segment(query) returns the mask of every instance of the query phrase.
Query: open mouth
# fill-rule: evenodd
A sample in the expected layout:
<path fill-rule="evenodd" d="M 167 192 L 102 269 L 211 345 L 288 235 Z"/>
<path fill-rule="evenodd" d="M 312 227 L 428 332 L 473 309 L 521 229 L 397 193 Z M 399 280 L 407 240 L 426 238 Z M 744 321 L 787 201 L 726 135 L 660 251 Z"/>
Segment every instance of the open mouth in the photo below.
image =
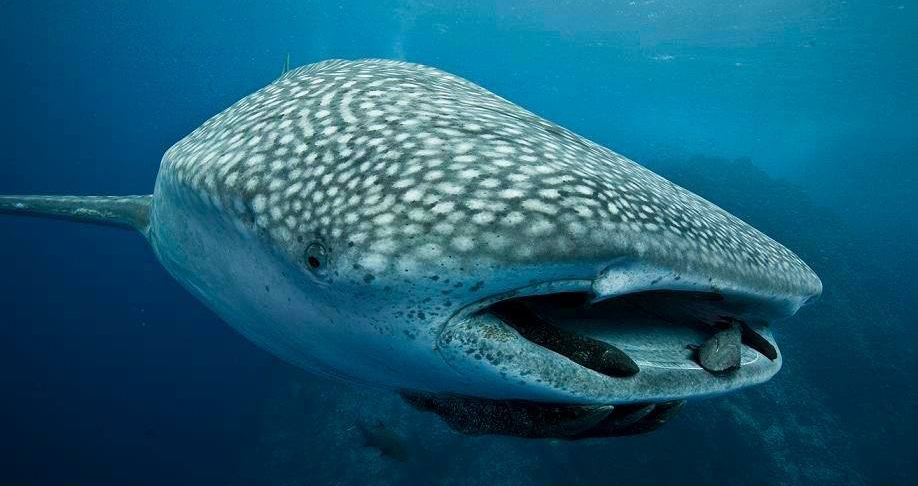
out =
<path fill-rule="evenodd" d="M 577 364 L 607 376 L 617 378 L 631 377 L 648 368 L 680 370 L 704 370 L 713 374 L 726 374 L 738 371 L 743 366 L 762 358 L 774 361 L 778 359 L 778 349 L 767 337 L 767 322 L 738 317 L 741 311 L 737 304 L 716 293 L 660 290 L 634 293 L 594 302 L 589 292 L 566 292 L 515 298 L 494 303 L 478 312 L 492 314 L 528 341 L 563 356 Z"/>
<path fill-rule="evenodd" d="M 468 434 L 495 434 L 573 439 L 637 434 L 652 431 L 678 414 L 684 398 L 723 393 L 766 381 L 780 369 L 781 357 L 762 315 L 760 302 L 753 298 L 709 292 L 674 290 L 642 291 L 596 300 L 593 292 L 554 287 L 554 292 L 497 297 L 471 312 L 454 318 L 441 334 L 438 347 L 448 363 L 478 389 L 476 396 L 403 392 L 403 397 L 417 409 L 438 413 L 453 429 Z"/>
<path fill-rule="evenodd" d="M 611 404 L 657 402 L 724 393 L 766 381 L 780 369 L 782 359 L 765 319 L 781 316 L 771 313 L 771 301 L 749 293 L 660 289 L 613 295 L 600 299 L 578 282 L 557 282 L 494 297 L 451 319 L 439 334 L 438 349 L 450 366 L 467 380 L 470 389 L 479 389 L 479 396 L 493 398 L 518 398 L 536 401 Z"/>

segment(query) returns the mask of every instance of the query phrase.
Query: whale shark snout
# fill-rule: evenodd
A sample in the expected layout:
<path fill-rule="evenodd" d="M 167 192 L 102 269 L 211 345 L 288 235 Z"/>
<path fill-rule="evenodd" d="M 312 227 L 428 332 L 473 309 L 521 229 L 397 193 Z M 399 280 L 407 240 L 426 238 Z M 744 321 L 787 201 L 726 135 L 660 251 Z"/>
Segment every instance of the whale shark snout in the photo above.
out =
<path fill-rule="evenodd" d="M 792 251 L 713 204 L 620 155 L 540 117 L 468 81 L 428 66 L 386 60 L 330 60 L 294 69 L 205 122 L 165 152 L 152 197 L 0 197 L 0 212 L 70 219 L 137 229 L 146 236 L 161 263 L 179 282 L 243 335 L 281 358 L 316 373 L 401 391 L 417 407 L 439 413 L 461 430 L 539 436 L 591 437 L 648 431 L 680 409 L 680 399 L 722 393 L 768 380 L 783 361 L 770 327 L 822 293 L 821 281 Z M 519 428 L 512 419 L 492 429 L 468 425 L 476 410 L 523 417 L 536 428 Z"/>

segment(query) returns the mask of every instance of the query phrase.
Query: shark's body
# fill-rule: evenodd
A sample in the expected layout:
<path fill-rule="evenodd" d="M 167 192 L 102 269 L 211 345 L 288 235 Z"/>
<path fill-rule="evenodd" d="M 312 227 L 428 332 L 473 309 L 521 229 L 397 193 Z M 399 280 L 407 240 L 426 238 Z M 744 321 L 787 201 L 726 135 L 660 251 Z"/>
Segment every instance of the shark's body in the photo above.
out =
<path fill-rule="evenodd" d="M 163 265 L 187 288 L 245 336 L 284 359 L 315 372 L 388 388 L 483 398 L 581 404 L 652 402 L 723 392 L 767 380 L 780 368 L 780 360 L 765 323 L 790 315 L 822 290 L 814 273 L 790 251 L 723 210 L 617 154 L 537 116 L 465 80 L 426 66 L 385 60 L 331 60 L 295 69 L 214 117 L 166 151 L 152 199 L 70 199 L 8 197 L 0 199 L 0 210 L 109 222 L 136 227 L 146 235 Z M 740 323 L 759 344 L 742 347 L 739 369 L 720 375 L 701 368 L 689 347 L 704 344 L 710 333 L 697 324 Z M 630 356 L 640 371 L 623 377 L 597 370 L 596 358 L 569 352 L 573 332 L 601 351 L 614 346 Z M 561 347 L 527 336 L 526 317 L 491 306 L 510 299 L 561 330 Z M 586 295 L 598 304 L 565 310 L 536 294 Z"/>

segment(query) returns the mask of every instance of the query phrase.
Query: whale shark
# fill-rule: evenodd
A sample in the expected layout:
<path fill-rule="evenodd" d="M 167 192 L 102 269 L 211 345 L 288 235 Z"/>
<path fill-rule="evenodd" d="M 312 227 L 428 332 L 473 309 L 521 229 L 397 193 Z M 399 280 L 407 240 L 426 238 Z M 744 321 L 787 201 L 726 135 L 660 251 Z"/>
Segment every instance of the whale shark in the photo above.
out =
<path fill-rule="evenodd" d="M 820 296 L 823 286 L 815 273 L 790 250 L 719 207 L 626 158 L 459 77 L 431 67 L 399 60 L 326 60 L 293 69 L 203 123 L 164 153 L 151 196 L 0 196 L 0 212 L 80 221 L 133 229 L 145 236 L 159 261 L 176 280 L 246 338 L 284 360 L 316 374 L 397 391 L 414 407 L 440 414 L 452 428 L 465 433 L 500 433 L 530 437 L 584 438 L 641 433 L 667 421 L 684 399 L 717 395 L 767 381 L 781 368 L 782 357 L 770 327 Z"/>

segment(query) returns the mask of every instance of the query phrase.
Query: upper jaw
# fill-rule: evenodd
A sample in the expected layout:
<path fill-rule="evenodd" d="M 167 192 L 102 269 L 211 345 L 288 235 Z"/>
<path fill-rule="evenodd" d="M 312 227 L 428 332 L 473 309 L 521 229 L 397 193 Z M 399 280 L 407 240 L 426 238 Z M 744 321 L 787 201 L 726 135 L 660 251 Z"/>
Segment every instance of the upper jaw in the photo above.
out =
<path fill-rule="evenodd" d="M 617 259 L 608 264 L 592 282 L 591 289 L 596 301 L 629 294 L 660 290 L 711 293 L 723 297 L 719 310 L 730 313 L 734 317 L 750 320 L 770 322 L 792 316 L 804 305 L 811 303 L 821 294 L 822 286 L 817 276 L 807 268 L 797 284 L 792 286 L 782 285 L 772 282 L 755 282 L 750 279 L 740 279 L 710 272 L 686 271 L 675 270 L 646 260 L 625 257 Z"/>

